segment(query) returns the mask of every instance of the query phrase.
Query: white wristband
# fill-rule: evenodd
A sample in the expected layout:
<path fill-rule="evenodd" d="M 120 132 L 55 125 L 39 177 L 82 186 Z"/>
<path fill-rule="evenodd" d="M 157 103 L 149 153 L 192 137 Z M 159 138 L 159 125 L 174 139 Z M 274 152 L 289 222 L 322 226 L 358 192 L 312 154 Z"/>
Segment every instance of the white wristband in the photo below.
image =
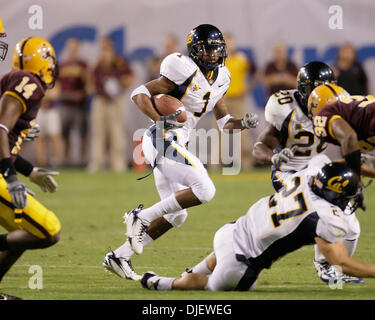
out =
<path fill-rule="evenodd" d="M 0 123 L 0 128 L 4 130 L 8 133 L 9 133 L 9 129 L 4 125 Z"/>
<path fill-rule="evenodd" d="M 232 118 L 234 118 L 229 114 L 225 115 L 225 116 L 221 118 L 216 121 L 219 129 L 221 131 L 223 131 L 223 129 L 226 123 Z"/>
<path fill-rule="evenodd" d="M 148 96 L 150 98 L 151 98 L 151 94 L 147 88 L 146 89 L 145 85 L 142 85 L 133 90 L 130 97 L 132 101 L 133 99 L 133 97 L 139 94 L 144 94 Z"/>

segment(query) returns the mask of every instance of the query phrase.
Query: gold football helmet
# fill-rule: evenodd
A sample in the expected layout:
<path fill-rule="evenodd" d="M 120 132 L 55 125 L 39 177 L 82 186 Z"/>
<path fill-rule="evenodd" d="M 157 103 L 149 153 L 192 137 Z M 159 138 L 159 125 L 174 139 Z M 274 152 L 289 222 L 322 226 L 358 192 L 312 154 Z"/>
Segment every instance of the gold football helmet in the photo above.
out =
<path fill-rule="evenodd" d="M 312 91 L 308 99 L 308 105 L 307 103 L 309 117 L 311 118 L 317 114 L 321 109 L 327 105 L 339 100 L 347 103 L 351 101 L 352 99 L 349 93 L 344 89 L 334 84 L 325 84 L 317 87 Z"/>
<path fill-rule="evenodd" d="M 24 70 L 34 74 L 45 84 L 47 88 L 51 88 L 54 86 L 57 75 L 57 68 L 55 51 L 50 43 L 45 39 L 37 37 L 30 37 L 18 42 L 13 52 L 12 63 L 13 70 Z"/>
<path fill-rule="evenodd" d="M 0 60 L 4 61 L 7 54 L 8 48 L 8 44 L 6 42 L 2 41 L 0 41 Z M 6 34 L 3 25 L 2 19 L 0 17 L 0 38 L 6 37 Z"/>

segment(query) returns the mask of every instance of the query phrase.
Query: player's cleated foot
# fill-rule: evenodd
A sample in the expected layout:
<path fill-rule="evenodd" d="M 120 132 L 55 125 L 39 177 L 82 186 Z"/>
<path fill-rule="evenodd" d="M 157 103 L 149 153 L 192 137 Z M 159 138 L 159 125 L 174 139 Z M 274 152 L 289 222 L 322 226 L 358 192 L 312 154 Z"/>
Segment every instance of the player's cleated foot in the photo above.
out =
<path fill-rule="evenodd" d="M 147 271 L 142 277 L 141 282 L 143 287 L 152 290 L 158 290 L 158 285 L 161 277 L 157 275 L 153 272 L 151 271 Z"/>
<path fill-rule="evenodd" d="M 22 298 L 17 297 L 3 293 L 0 293 L 0 301 L 3 300 L 22 300 Z"/>
<path fill-rule="evenodd" d="M 341 273 L 340 278 L 344 283 L 351 283 L 364 284 L 365 282 L 363 278 L 351 276 L 346 274 L 342 274 Z"/>
<path fill-rule="evenodd" d="M 105 269 L 111 272 L 124 279 L 136 280 L 140 280 L 141 276 L 135 273 L 135 272 L 131 264 L 131 261 L 124 258 L 119 258 L 115 256 L 114 252 L 109 252 L 105 257 L 102 264 Z"/>
<path fill-rule="evenodd" d="M 332 282 L 336 282 L 338 280 L 339 276 L 337 273 L 335 268 L 330 264 L 326 261 L 322 262 L 316 261 L 314 259 L 314 265 L 321 280 L 326 283 Z"/>
<path fill-rule="evenodd" d="M 140 204 L 137 209 L 129 210 L 124 216 L 124 221 L 127 226 L 127 230 L 126 235 L 127 235 L 132 248 L 136 254 L 141 254 L 143 251 L 143 238 L 145 233 L 147 229 L 150 224 L 151 223 L 147 221 L 138 217 L 138 213 L 139 214 L 143 208 L 143 204 Z"/>

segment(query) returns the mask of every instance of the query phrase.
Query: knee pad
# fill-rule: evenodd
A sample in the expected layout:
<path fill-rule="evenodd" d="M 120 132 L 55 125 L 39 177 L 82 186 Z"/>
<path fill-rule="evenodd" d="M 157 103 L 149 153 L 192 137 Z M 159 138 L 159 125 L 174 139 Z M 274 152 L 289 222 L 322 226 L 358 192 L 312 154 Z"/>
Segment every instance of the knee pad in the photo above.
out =
<path fill-rule="evenodd" d="M 202 203 L 207 203 L 212 200 L 216 192 L 216 190 L 215 186 L 212 181 L 208 178 L 203 181 L 203 182 L 191 187 L 194 194 L 201 202 Z"/>
<path fill-rule="evenodd" d="M 179 227 L 184 223 L 186 219 L 188 214 L 186 209 L 184 209 L 176 212 L 163 215 L 163 218 L 169 222 L 173 227 Z"/>

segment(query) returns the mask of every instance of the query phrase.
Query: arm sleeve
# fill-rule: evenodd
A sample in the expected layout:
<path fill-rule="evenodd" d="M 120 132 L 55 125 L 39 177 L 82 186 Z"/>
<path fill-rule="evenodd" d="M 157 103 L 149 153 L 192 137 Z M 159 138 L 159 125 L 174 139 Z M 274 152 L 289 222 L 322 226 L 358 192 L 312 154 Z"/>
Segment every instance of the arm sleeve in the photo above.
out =
<path fill-rule="evenodd" d="M 343 240 L 348 232 L 348 224 L 342 217 L 334 215 L 333 210 L 341 210 L 335 206 L 334 209 L 326 209 L 324 214 L 319 220 L 317 226 L 316 232 L 318 236 L 329 242 L 334 243 Z M 331 212 L 327 211 L 331 210 Z"/>

